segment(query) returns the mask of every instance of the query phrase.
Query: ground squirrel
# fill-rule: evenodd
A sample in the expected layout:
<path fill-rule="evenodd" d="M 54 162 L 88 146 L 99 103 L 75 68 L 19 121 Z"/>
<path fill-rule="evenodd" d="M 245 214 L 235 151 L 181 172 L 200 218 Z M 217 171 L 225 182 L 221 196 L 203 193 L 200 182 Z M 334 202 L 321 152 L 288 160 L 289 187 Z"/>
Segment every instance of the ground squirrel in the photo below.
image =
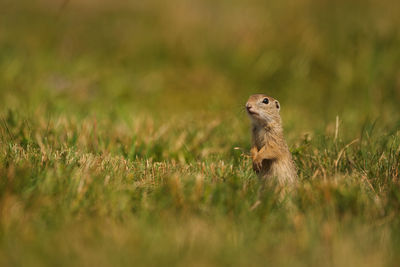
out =
<path fill-rule="evenodd" d="M 279 113 L 280 109 L 280 103 L 273 98 L 262 94 L 257 94 L 249 97 L 246 105 L 246 109 L 252 123 L 252 140 L 251 155 L 253 163 L 253 168 L 260 178 L 268 180 L 276 178 L 278 183 L 282 185 L 293 184 L 297 183 L 297 175 L 295 166 L 290 152 L 284 138 L 281 118 Z"/>

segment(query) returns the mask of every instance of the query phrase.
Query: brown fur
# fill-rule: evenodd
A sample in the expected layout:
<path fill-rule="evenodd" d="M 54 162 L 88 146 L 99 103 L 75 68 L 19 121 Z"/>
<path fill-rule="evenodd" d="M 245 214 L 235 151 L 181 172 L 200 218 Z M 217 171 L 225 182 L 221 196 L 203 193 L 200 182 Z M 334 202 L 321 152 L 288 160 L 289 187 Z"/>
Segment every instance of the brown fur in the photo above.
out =
<path fill-rule="evenodd" d="M 259 94 L 250 96 L 246 106 L 247 111 L 252 123 L 252 142 L 251 155 L 253 163 L 253 168 L 260 178 L 268 180 L 276 178 L 279 184 L 295 184 L 298 179 L 295 166 L 290 152 L 284 138 L 281 118 L 279 113 L 280 109 L 280 105 L 278 101 L 271 97 L 261 94 Z M 263 103 L 264 98 L 267 98 L 269 102 L 268 104 Z"/>

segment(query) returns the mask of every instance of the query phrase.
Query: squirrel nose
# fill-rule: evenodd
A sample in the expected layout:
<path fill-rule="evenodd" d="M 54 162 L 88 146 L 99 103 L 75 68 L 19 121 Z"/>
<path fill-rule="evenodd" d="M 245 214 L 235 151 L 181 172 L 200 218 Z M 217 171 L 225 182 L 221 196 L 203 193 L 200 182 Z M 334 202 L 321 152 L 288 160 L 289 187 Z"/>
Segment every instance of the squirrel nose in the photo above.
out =
<path fill-rule="evenodd" d="M 247 103 L 246 104 L 246 109 L 249 110 L 252 108 L 251 104 Z"/>

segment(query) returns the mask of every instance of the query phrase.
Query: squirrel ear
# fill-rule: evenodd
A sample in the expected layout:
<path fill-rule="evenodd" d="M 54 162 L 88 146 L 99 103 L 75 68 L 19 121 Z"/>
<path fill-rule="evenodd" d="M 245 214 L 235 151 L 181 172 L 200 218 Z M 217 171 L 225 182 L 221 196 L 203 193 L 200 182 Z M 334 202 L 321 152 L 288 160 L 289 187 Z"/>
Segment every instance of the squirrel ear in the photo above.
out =
<path fill-rule="evenodd" d="M 279 101 L 275 100 L 275 103 L 277 110 L 278 108 L 278 112 L 280 110 L 280 106 Z"/>

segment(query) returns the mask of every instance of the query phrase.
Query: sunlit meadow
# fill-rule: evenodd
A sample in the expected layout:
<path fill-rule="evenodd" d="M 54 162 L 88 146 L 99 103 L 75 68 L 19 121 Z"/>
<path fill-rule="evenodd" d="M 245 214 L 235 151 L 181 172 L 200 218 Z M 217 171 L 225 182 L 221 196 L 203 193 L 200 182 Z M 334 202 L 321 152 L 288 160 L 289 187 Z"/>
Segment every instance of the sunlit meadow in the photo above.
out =
<path fill-rule="evenodd" d="M 329 1 L 307 0 L 292 1 L 180 0 L 162 1 L 50 0 L 28 1 L 0 0 L 0 266 L 397 266 L 400 259 L 400 2 L 393 0 L 371 1 Z M 243 108 L 249 94 L 266 93 L 280 100 L 286 138 L 298 169 L 300 184 L 296 191 L 282 197 L 279 187 L 270 186 L 264 189 L 253 172 L 248 154 L 250 146 L 250 125 Z"/>

